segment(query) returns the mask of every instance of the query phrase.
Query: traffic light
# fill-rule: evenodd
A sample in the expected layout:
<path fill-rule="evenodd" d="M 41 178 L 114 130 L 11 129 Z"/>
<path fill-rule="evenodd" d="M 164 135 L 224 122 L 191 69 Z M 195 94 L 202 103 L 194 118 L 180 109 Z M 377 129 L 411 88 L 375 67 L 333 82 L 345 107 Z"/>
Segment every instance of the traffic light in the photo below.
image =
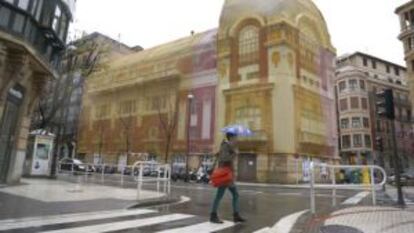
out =
<path fill-rule="evenodd" d="M 382 92 L 376 94 L 376 102 L 377 114 L 381 117 L 388 118 L 386 119 L 394 120 L 395 118 L 394 105 L 393 93 L 392 89 L 387 89 Z"/>
<path fill-rule="evenodd" d="M 376 137 L 376 147 L 377 151 L 383 152 L 384 151 L 383 138 L 381 137 Z"/>

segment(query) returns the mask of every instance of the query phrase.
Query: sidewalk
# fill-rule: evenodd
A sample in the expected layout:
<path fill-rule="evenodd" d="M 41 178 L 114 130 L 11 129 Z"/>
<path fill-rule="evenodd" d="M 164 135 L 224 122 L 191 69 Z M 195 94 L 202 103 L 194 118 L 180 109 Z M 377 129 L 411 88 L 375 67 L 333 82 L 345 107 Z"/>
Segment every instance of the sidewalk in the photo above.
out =
<path fill-rule="evenodd" d="M 104 186 L 87 183 L 88 184 L 77 184 L 59 180 L 39 179 L 22 179 L 22 185 L 6 187 L 0 189 L 0 192 L 32 199 L 44 202 L 59 202 L 80 201 L 84 201 L 100 199 L 116 199 L 128 201 L 141 201 L 147 199 L 157 198 L 162 197 L 162 195 L 151 191 L 142 191 L 139 200 L 137 198 L 137 189 L 126 189 L 115 187 Z"/>
<path fill-rule="evenodd" d="M 414 187 L 410 186 L 404 186 L 402 190 L 404 195 L 405 203 L 409 205 L 413 205 L 414 203 Z M 386 194 L 395 202 L 397 202 L 398 198 L 397 190 L 396 187 L 389 185 L 387 185 L 386 188 Z"/>
<path fill-rule="evenodd" d="M 40 179 L 22 179 L 21 185 L 0 187 L 0 219 L 9 218 L 16 218 L 58 214 L 69 213 L 124 209 L 135 205 L 141 203 L 158 199 L 163 195 L 150 191 L 141 191 L 139 201 L 137 198 L 137 189 L 131 189 L 108 186 L 104 186 L 93 184 L 77 184 L 58 180 Z"/>
<path fill-rule="evenodd" d="M 334 212 L 324 219 L 312 219 L 315 221 L 321 220 L 318 232 L 325 233 L 340 233 L 344 232 L 351 233 L 410 233 L 414 232 L 414 209 L 402 209 L 391 207 L 376 207 L 364 206 L 362 207 L 353 207 L 344 209 Z"/>

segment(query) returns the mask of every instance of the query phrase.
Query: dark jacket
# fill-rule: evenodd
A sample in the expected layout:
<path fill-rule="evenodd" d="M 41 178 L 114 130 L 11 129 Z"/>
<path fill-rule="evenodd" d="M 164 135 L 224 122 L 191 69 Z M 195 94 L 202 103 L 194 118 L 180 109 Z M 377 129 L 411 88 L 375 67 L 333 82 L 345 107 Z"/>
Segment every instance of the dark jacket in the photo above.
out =
<path fill-rule="evenodd" d="M 237 154 L 237 148 L 226 140 L 222 140 L 224 141 L 221 143 L 219 152 L 218 157 L 218 166 L 221 167 L 229 167 L 233 169 L 233 162 Z"/>

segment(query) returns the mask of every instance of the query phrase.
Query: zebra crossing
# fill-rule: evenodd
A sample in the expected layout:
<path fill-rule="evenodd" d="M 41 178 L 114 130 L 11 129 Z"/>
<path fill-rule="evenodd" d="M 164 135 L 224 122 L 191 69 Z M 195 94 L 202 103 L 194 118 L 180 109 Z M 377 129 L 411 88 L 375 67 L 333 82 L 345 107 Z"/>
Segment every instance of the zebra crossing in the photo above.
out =
<path fill-rule="evenodd" d="M 224 224 L 212 224 L 204 217 L 189 214 L 171 213 L 161 213 L 155 210 L 149 209 L 134 209 L 132 210 L 123 210 L 105 211 L 70 214 L 66 214 L 25 218 L 0 220 L 0 233 L 6 232 L 9 233 L 29 233 L 33 232 L 50 233 L 66 233 L 105 232 L 128 233 L 133 232 L 182 233 L 199 232 L 197 233 L 218 232 L 233 228 L 235 224 L 229 221 L 225 221 Z"/>

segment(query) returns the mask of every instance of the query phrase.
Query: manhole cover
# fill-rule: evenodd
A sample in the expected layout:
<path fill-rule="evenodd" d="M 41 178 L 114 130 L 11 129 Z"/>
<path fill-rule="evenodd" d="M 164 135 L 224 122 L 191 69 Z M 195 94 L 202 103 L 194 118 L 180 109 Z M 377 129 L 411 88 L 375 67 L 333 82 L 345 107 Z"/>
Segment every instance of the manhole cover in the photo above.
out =
<path fill-rule="evenodd" d="M 321 233 L 363 233 L 363 232 L 357 229 L 350 227 L 346 226 L 334 225 L 328 225 L 330 226 L 325 226 L 321 227 L 320 232 Z"/>

